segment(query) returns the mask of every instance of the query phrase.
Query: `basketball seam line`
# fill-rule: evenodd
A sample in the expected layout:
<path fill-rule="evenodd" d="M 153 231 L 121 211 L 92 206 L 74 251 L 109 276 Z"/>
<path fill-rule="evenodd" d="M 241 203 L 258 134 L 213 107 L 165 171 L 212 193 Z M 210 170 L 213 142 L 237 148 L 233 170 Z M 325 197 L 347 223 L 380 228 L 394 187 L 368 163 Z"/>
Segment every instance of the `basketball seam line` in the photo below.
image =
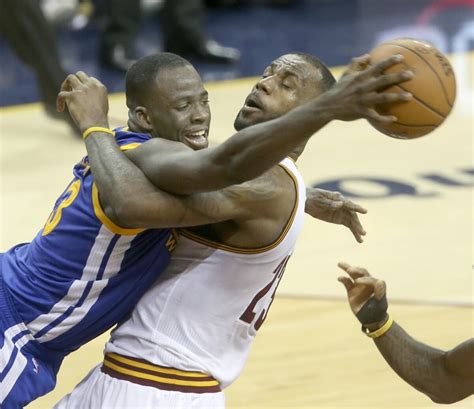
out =
<path fill-rule="evenodd" d="M 418 125 L 406 124 L 396 121 L 398 122 L 393 122 L 393 124 L 400 125 L 405 127 L 416 128 L 433 128 L 433 131 L 438 126 L 430 124 L 422 125 Z"/>
<path fill-rule="evenodd" d="M 441 113 L 436 110 L 412 93 L 410 91 L 399 84 L 395 85 L 397 86 L 401 89 L 406 92 L 410 92 L 412 95 L 413 99 L 414 99 L 426 108 L 430 110 L 434 113 L 439 116 L 444 120 L 446 117 Z"/>
<path fill-rule="evenodd" d="M 447 104 L 452 108 L 453 106 L 449 101 L 444 85 L 440 77 L 427 60 L 421 55 L 415 51 L 405 46 L 395 43 L 387 43 L 387 44 L 400 47 L 405 49 L 415 54 L 416 55 L 425 62 L 438 79 L 439 82 L 443 91 Z"/>

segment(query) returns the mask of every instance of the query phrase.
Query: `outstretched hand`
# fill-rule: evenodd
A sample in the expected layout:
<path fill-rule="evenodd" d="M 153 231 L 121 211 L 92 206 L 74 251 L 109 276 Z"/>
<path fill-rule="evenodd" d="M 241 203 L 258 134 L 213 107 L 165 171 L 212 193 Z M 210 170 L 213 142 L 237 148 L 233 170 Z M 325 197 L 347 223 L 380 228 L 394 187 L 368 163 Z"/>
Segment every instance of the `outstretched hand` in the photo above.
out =
<path fill-rule="evenodd" d="M 350 229 L 357 242 L 362 243 L 363 239 L 362 236 L 367 235 L 359 220 L 358 213 L 362 214 L 366 214 L 367 210 L 361 206 L 352 202 L 344 197 L 341 193 L 314 188 L 307 188 L 306 190 L 307 200 L 306 198 L 305 212 L 315 218 L 326 222 L 343 225 Z"/>
<path fill-rule="evenodd" d="M 380 301 L 386 293 L 386 285 L 384 281 L 371 276 L 365 268 L 354 267 L 344 262 L 339 262 L 338 266 L 348 274 L 340 277 L 339 275 L 338 279 L 346 288 L 348 300 L 352 311 L 356 315 L 372 296 L 378 301 Z"/>
<path fill-rule="evenodd" d="M 370 55 L 368 54 L 364 54 L 364 55 L 357 57 L 352 58 L 351 62 L 347 68 L 343 73 L 341 77 L 341 79 L 346 76 L 350 74 L 355 74 L 364 70 L 368 68 L 370 64 Z"/>
<path fill-rule="evenodd" d="M 108 128 L 108 95 L 106 87 L 100 81 L 93 77 L 89 77 L 86 73 L 80 71 L 75 74 L 70 74 L 63 82 L 57 98 L 56 104 L 58 112 L 64 112 L 67 103 L 68 110 L 72 118 L 82 133 L 87 129 L 93 126 L 104 127 Z"/>
<path fill-rule="evenodd" d="M 403 70 L 393 73 L 387 73 L 387 69 L 402 62 L 404 58 L 402 55 L 395 55 L 384 59 L 374 64 L 370 64 L 370 56 L 366 55 L 353 59 L 350 65 L 339 81 L 330 89 L 319 97 L 331 118 L 346 121 L 350 121 L 363 118 L 383 123 L 391 123 L 397 120 L 396 116 L 378 114 L 376 108 L 382 104 L 387 105 L 410 101 L 413 97 L 411 93 L 403 91 L 391 92 L 385 90 L 391 87 L 403 83 L 413 78 L 414 74 L 408 70 Z"/>

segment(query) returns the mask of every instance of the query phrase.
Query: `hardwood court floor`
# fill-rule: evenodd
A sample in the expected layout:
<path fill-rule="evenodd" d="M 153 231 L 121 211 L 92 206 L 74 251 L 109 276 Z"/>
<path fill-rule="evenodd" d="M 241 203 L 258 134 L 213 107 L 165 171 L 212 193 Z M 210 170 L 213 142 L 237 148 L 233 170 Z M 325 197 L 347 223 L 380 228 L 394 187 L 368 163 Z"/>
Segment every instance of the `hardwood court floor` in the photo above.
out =
<path fill-rule="evenodd" d="M 378 353 L 372 341 L 361 333 L 358 323 L 351 314 L 345 301 L 328 301 L 277 297 L 266 321 L 257 337 L 242 375 L 226 392 L 227 408 L 244 409 L 273 408 L 312 408 L 329 409 L 342 407 L 347 408 L 376 408 L 380 409 L 421 408 L 434 408 L 439 406 L 409 386 L 394 374 Z M 417 339 L 442 349 L 448 349 L 472 336 L 473 309 L 458 307 L 422 306 L 391 304 L 390 311 L 398 322 Z M 107 339 L 105 334 L 66 359 L 59 375 L 59 381 L 56 390 L 28 406 L 29 409 L 48 409 L 78 382 L 102 357 L 101 351 Z M 464 408 L 473 408 L 474 401 L 472 397 L 449 407 Z"/>
<path fill-rule="evenodd" d="M 238 381 L 226 391 L 228 406 L 232 408 L 330 408 L 343 407 L 397 408 L 436 407 L 426 397 L 410 388 L 393 373 L 379 355 L 371 341 L 362 334 L 344 299 L 344 289 L 337 281 L 336 261 L 343 260 L 365 266 L 376 275 L 387 280 L 392 315 L 414 336 L 438 348 L 447 349 L 474 335 L 473 329 L 472 232 L 472 179 L 463 169 L 472 169 L 472 103 L 463 91 L 453 113 L 442 127 L 431 135 L 416 141 L 396 141 L 379 134 L 363 121 L 331 124 L 311 140 L 298 166 L 310 184 L 342 179 L 340 187 L 359 194 L 358 202 L 370 209 L 362 220 L 369 234 L 364 245 L 357 244 L 345 229 L 308 219 L 296 252 L 289 265 L 268 318 L 254 344 L 248 364 Z M 0 109 L 0 252 L 17 243 L 29 241 L 44 223 L 54 202 L 71 178 L 71 168 L 85 153 L 82 142 L 70 135 L 67 126 L 49 120 L 38 105 Z M 252 85 L 252 79 L 209 85 L 213 118 L 211 136 L 215 142 L 221 142 L 232 133 L 233 118 Z M 101 351 L 108 336 L 104 335 L 67 357 L 60 373 L 56 390 L 30 405 L 31 409 L 48 408 L 75 385 L 101 358 Z M 111 96 L 111 125 L 120 126 L 126 116 L 123 94 Z M 417 194 L 388 195 L 386 187 L 373 182 L 374 178 L 403 184 L 412 188 Z M 436 174 L 455 182 L 451 184 L 435 183 L 425 174 Z M 471 398 L 453 407 L 472 407 L 474 402 Z M 472 87 L 473 78 L 462 79 Z M 472 68 L 472 55 L 465 60 Z"/>

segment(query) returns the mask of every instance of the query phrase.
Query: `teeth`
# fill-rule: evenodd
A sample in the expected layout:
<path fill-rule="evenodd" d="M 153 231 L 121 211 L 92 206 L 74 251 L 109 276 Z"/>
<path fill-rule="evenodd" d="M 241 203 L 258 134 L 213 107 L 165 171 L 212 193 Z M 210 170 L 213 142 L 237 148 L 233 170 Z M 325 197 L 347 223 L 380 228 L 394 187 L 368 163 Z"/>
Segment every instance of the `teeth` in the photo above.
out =
<path fill-rule="evenodd" d="M 194 133 L 189 134 L 189 136 L 194 137 L 201 137 L 205 136 L 206 131 L 205 130 L 201 130 L 203 131 L 199 131 Z"/>

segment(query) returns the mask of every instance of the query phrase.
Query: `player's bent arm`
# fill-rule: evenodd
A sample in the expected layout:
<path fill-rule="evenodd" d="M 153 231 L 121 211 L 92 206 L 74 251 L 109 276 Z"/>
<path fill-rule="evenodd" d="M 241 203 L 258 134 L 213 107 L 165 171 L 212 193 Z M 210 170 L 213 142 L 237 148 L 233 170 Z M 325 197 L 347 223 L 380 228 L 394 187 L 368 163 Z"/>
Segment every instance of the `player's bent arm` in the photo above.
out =
<path fill-rule="evenodd" d="M 144 183 L 140 189 L 147 194 L 143 197 L 134 194 L 129 200 L 125 211 L 121 213 L 117 220 L 123 227 L 148 228 L 169 227 L 186 227 L 216 223 L 229 220 L 246 220 L 253 219 L 256 214 L 261 214 L 261 209 L 268 209 L 284 197 L 281 186 L 274 186 L 275 172 L 269 171 L 260 177 L 248 182 L 238 185 L 234 185 L 219 191 L 199 193 L 186 196 L 176 196 L 161 191 L 149 182 Z M 172 214 L 172 220 L 169 216 L 164 208 L 169 210 Z M 162 220 L 164 215 L 166 220 Z"/>
<path fill-rule="evenodd" d="M 89 155 L 89 160 L 96 184 L 100 193 L 101 203 L 107 214 L 114 222 L 122 227 L 144 228 L 185 227 L 219 222 L 225 220 L 247 217 L 254 211 L 256 205 L 267 205 L 278 193 L 279 189 L 275 186 L 274 175 L 278 170 L 272 170 L 258 178 L 245 184 L 233 186 L 218 192 L 203 193 L 189 196 L 175 196 L 162 191 L 155 187 L 145 176 L 120 150 L 114 139 L 110 135 L 95 133 L 86 140 L 86 145 Z M 117 157 L 122 159 L 118 161 L 113 160 Z"/>
<path fill-rule="evenodd" d="M 122 227 L 139 228 L 185 227 L 222 221 L 216 218 L 214 213 L 210 212 L 202 213 L 198 210 L 194 210 L 188 205 L 185 197 L 178 197 L 158 189 L 146 178 L 142 171 L 129 160 L 122 152 L 111 135 L 95 131 L 85 142 L 95 183 L 98 189 L 102 207 L 109 218 L 116 224 Z"/>
<path fill-rule="evenodd" d="M 388 332 L 373 341 L 387 362 L 399 376 L 415 388 L 429 396 L 435 403 L 453 403 L 468 397 L 474 393 L 474 339 L 469 340 L 447 352 L 433 348 L 414 339 L 398 325 L 394 323 Z"/>
<path fill-rule="evenodd" d="M 330 109 L 324 109 L 324 104 L 318 98 L 293 110 L 279 118 L 243 129 L 235 134 L 225 142 L 216 147 L 194 151 L 183 145 L 155 138 L 129 153 L 129 157 L 145 174 L 155 186 L 174 194 L 189 194 L 220 189 L 235 184 L 239 184 L 255 178 L 283 159 L 301 144 L 306 142 L 311 135 L 323 127 L 333 118 Z"/>

